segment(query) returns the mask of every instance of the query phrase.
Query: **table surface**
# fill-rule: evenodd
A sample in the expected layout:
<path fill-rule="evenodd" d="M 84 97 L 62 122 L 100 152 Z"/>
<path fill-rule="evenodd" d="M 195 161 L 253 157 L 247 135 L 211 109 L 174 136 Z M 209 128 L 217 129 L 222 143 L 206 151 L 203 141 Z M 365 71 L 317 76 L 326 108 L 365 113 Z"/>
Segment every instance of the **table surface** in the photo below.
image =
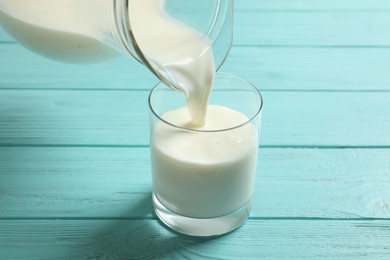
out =
<path fill-rule="evenodd" d="M 158 222 L 152 211 L 147 94 L 157 81 L 144 67 L 125 57 L 101 64 L 87 66 L 63 64 L 41 58 L 22 47 L 0 30 L 0 259 L 198 259 L 268 259 L 281 258 L 390 259 L 390 2 L 385 0 L 295 0 L 244 0 L 235 2 L 235 39 L 230 55 L 221 70 L 243 76 L 261 90 L 265 100 L 253 210 L 248 221 L 236 231 L 217 238 L 193 238 L 173 233 Z"/>

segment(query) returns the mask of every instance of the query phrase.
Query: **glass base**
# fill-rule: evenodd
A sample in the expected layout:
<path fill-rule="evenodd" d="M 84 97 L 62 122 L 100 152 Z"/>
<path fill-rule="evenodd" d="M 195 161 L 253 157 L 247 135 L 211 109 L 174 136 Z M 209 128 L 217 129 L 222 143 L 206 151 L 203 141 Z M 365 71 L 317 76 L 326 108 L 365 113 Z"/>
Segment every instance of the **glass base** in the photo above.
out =
<path fill-rule="evenodd" d="M 249 216 L 251 209 L 252 205 L 250 201 L 237 210 L 229 214 L 220 217 L 212 218 L 193 218 L 185 216 L 180 215 L 168 209 L 160 203 L 156 196 L 153 193 L 153 202 L 154 210 L 159 219 L 166 225 L 175 231 L 186 235 L 195 236 L 216 236 L 224 234 L 234 230 L 244 223 Z"/>

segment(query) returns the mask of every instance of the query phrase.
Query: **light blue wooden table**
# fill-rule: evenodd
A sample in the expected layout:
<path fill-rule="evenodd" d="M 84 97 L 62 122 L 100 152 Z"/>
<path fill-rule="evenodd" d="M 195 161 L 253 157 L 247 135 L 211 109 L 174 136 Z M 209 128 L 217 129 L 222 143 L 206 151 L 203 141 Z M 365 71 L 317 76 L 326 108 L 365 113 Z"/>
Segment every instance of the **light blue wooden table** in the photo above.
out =
<path fill-rule="evenodd" d="M 147 104 L 147 93 L 157 81 L 144 67 L 123 57 L 107 63 L 89 66 L 66 65 L 47 60 L 25 50 L 0 30 L 0 259 L 259 259 L 314 259 L 323 258 L 346 259 L 390 259 L 390 2 L 386 0 L 261 0 L 237 0 L 235 4 L 235 39 L 231 54 L 221 70 L 234 73 L 248 79 L 262 91 L 265 101 L 253 211 L 248 221 L 239 229 L 227 235 L 211 239 L 197 239 L 172 233 L 160 224 L 152 213 Z"/>

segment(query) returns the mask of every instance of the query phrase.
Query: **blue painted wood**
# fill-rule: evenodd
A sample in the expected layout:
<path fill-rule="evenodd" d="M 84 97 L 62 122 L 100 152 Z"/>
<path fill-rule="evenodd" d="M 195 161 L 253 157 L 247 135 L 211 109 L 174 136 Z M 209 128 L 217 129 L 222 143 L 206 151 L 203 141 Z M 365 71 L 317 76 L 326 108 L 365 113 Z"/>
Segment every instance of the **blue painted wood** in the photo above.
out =
<path fill-rule="evenodd" d="M 114 61 L 86 67 L 62 64 L 46 60 L 23 49 L 0 30 L 0 259 L 170 259 L 174 258 L 257 259 L 316 259 L 321 258 L 346 259 L 389 259 L 390 191 L 390 134 L 390 87 L 388 74 L 390 38 L 388 32 L 390 1 L 316 0 L 245 0 L 235 2 L 235 41 L 231 54 L 222 69 L 245 77 L 264 91 L 265 102 L 259 163 L 252 217 L 242 228 L 223 237 L 212 239 L 195 239 L 171 233 L 158 223 L 152 213 L 150 197 L 150 171 L 148 151 L 147 92 L 156 81 L 144 67 L 123 57 Z"/>
<path fill-rule="evenodd" d="M 116 148 L 12 147 L 0 147 L 0 213 L 0 219 L 51 218 L 152 218 L 150 157 L 148 148 Z M 260 149 L 255 189 L 251 219 L 264 218 L 329 218 L 333 219 L 378 218 L 390 218 L 390 185 L 389 174 L 390 149 L 282 149 Z"/>
<path fill-rule="evenodd" d="M 388 76 L 387 70 L 390 66 L 390 48 L 293 48 L 289 47 L 285 48 L 261 47 L 236 47 L 234 46 L 221 70 L 240 75 L 254 84 L 261 90 L 282 90 L 287 91 L 306 90 L 310 91 L 329 90 L 343 91 L 359 90 L 357 91 L 367 90 L 371 91 L 378 90 L 390 90 L 390 76 Z"/>
<path fill-rule="evenodd" d="M 209 239 L 198 239 L 176 235 L 167 230 L 153 220 L 66 220 L 62 219 L 54 220 L 46 220 L 4 221 L 0 222 L 0 228 L 3 232 L 0 238 L 0 244 L 6 245 L 5 250 L 0 251 L 0 258 L 5 259 L 143 259 L 306 259 L 318 259 L 322 258 L 339 259 L 386 259 L 390 258 L 389 243 L 389 222 L 385 220 L 356 220 L 350 221 L 338 220 L 272 219 L 250 220 L 234 232 L 222 237 Z"/>
<path fill-rule="evenodd" d="M 303 10 L 308 11 L 322 11 L 320 12 L 329 11 L 386 11 L 390 9 L 389 1 L 385 0 L 369 0 L 371 1 L 363 0 L 329 0 L 325 1 L 321 0 L 296 0 L 292 1 L 288 0 L 248 0 L 240 1 L 236 0 L 234 3 L 235 9 L 239 10 L 252 11 L 268 11 L 272 10 L 289 11 L 299 11 Z"/>
<path fill-rule="evenodd" d="M 385 76 L 390 65 L 390 49 L 372 48 L 353 48 L 349 49 L 341 48 L 302 48 L 244 47 L 234 46 L 221 70 L 242 76 L 254 84 L 262 90 L 283 90 L 287 91 L 306 90 L 371 90 L 390 90 L 390 77 Z M 158 80 L 141 64 L 125 57 L 119 58 L 109 62 L 90 66 L 64 64 L 44 59 L 22 48 L 18 45 L 0 45 L 0 89 L 8 88 L 13 89 L 57 89 L 61 88 L 72 89 L 142 89 L 149 90 Z"/>
<path fill-rule="evenodd" d="M 353 46 L 357 47 L 372 46 L 390 46 L 390 37 L 385 33 L 388 29 L 388 25 L 390 21 L 390 16 L 388 12 L 344 12 L 340 11 L 332 12 L 327 11 L 323 12 L 282 12 L 278 11 L 250 12 L 236 12 L 235 27 L 235 45 L 257 46 L 261 45 L 279 47 L 277 46 L 323 47 L 327 46 L 336 47 L 349 47 Z"/>
<path fill-rule="evenodd" d="M 72 91 L 62 90 L 0 90 L 2 101 L 0 109 L 0 145 L 32 145 L 99 146 L 103 145 L 114 146 L 149 145 L 149 123 L 147 101 L 148 91 L 144 90 L 136 91 L 100 91 L 76 90 Z M 261 146 L 334 146 L 338 147 L 351 146 L 390 146 L 390 136 L 388 130 L 390 126 L 390 92 L 263 92 L 265 103 L 262 123 Z"/>
<path fill-rule="evenodd" d="M 13 42 L 14 42 L 14 38 L 13 40 L 5 31 L 4 32 L 0 26 L 0 44 L 8 43 Z"/>

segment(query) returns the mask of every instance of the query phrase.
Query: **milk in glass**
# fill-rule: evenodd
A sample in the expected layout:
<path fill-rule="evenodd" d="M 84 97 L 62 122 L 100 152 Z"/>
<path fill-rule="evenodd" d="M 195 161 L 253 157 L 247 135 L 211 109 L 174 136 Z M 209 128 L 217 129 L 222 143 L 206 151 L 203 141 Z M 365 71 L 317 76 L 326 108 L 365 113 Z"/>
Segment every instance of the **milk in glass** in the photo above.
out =
<path fill-rule="evenodd" d="M 256 129 L 243 114 L 223 106 L 209 105 L 204 126 L 196 128 L 198 131 L 176 128 L 161 122 L 157 123 L 153 133 L 152 158 L 153 176 L 154 184 L 153 188 L 155 196 L 165 207 L 178 214 L 194 218 L 214 218 L 231 213 L 249 202 L 252 196 L 254 186 L 258 145 L 258 134 Z M 185 107 L 165 113 L 161 118 L 179 127 L 185 128 L 192 124 L 189 111 Z M 233 128 L 233 129 L 221 131 L 212 131 Z"/>

